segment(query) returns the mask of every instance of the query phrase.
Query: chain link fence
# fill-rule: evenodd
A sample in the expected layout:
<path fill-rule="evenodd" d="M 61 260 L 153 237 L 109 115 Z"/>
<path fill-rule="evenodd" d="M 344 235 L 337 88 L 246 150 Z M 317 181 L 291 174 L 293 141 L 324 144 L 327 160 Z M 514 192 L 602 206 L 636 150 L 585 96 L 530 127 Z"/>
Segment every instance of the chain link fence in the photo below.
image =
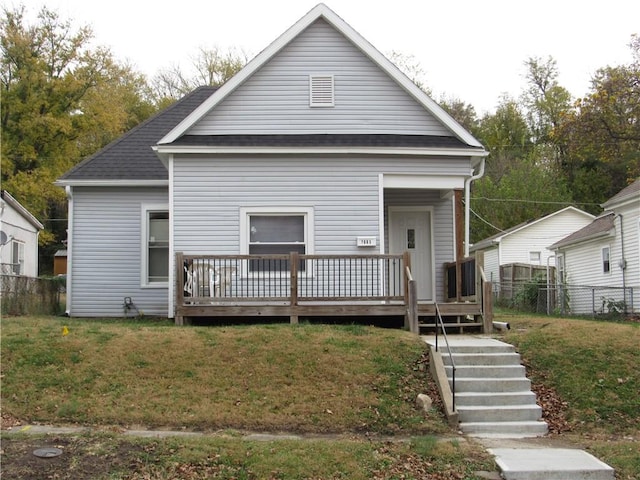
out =
<path fill-rule="evenodd" d="M 16 275 L 0 274 L 0 286 L 1 314 L 6 315 L 55 315 L 61 313 L 61 296 L 65 286 L 63 277 L 43 278 L 38 278 Z"/>
<path fill-rule="evenodd" d="M 640 308 L 637 289 L 630 287 L 585 286 L 575 285 L 547 285 L 544 279 L 534 279 L 528 282 L 509 282 L 497 283 L 493 284 L 494 303 L 498 306 L 534 313 L 551 315 L 572 316 L 586 316 L 608 318 L 620 318 L 632 314 L 637 314 Z"/>

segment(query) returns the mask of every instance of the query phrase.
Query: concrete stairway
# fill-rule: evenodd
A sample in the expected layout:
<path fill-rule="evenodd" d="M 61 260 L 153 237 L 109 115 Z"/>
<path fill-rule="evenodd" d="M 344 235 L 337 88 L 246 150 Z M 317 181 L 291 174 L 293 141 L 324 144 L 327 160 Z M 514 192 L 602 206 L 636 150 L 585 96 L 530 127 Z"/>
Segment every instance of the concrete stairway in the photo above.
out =
<path fill-rule="evenodd" d="M 547 424 L 541 420 L 542 410 L 536 403 L 536 398 L 531 389 L 531 384 L 513 346 L 496 340 L 460 343 L 453 341 L 451 345 L 451 356 L 456 366 L 455 395 L 456 406 L 459 416 L 459 427 L 462 432 L 471 436 L 520 438 L 541 436 L 546 434 L 548 430 Z M 446 348 L 441 346 L 442 357 L 449 382 L 452 386 L 452 370 L 451 361 Z"/>

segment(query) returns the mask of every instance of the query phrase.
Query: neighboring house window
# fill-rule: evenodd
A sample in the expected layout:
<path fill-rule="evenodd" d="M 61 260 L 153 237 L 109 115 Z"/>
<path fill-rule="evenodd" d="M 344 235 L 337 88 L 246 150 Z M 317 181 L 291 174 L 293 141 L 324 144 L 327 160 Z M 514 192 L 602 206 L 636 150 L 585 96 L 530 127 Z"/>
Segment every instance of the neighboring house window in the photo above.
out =
<path fill-rule="evenodd" d="M 16 275 L 24 275 L 25 271 L 25 244 L 19 241 L 13 240 L 12 243 L 12 273 Z"/>
<path fill-rule="evenodd" d="M 143 211 L 144 218 L 143 223 L 144 227 L 143 232 L 144 245 L 143 246 L 143 285 L 151 286 L 154 285 L 167 285 L 169 274 L 169 214 L 167 210 L 157 206 L 144 206 Z"/>
<path fill-rule="evenodd" d="M 564 256 L 562 255 L 558 255 L 556 260 L 557 266 L 557 283 L 561 284 L 564 283 L 565 279 L 565 267 Z"/>
<path fill-rule="evenodd" d="M 603 247 L 602 250 L 602 257 L 603 273 L 610 273 L 611 269 L 610 262 L 610 248 L 608 247 Z"/>
<path fill-rule="evenodd" d="M 330 107 L 334 106 L 334 79 L 333 75 L 311 75 L 309 78 L 310 100 L 310 107 Z"/>
<path fill-rule="evenodd" d="M 308 254 L 312 252 L 312 236 L 311 232 L 313 228 L 312 210 L 305 208 L 282 209 L 278 208 L 274 209 L 264 208 L 251 209 L 243 208 L 241 213 L 242 247 L 243 253 L 253 255 L 268 255 L 289 254 L 293 252 L 301 254 Z M 259 260 L 250 260 L 248 267 L 249 272 L 278 271 L 288 270 L 289 266 L 288 261 L 271 263 Z M 301 272 L 306 269 L 303 261 L 300 265 Z"/>
<path fill-rule="evenodd" d="M 539 265 L 541 261 L 541 252 L 539 251 L 532 251 L 530 252 L 529 253 L 529 259 L 531 264 L 537 264 Z"/>

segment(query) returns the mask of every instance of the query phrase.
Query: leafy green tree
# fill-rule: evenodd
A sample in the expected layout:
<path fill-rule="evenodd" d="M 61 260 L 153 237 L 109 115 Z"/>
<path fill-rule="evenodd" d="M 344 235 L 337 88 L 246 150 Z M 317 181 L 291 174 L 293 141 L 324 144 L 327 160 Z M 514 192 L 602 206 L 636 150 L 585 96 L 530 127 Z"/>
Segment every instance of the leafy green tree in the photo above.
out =
<path fill-rule="evenodd" d="M 640 176 L 640 38 L 634 35 L 630 43 L 633 59 L 630 64 L 617 66 L 608 66 L 598 70 L 592 80 L 591 92 L 576 103 L 576 108 L 563 122 L 558 134 L 566 145 L 567 153 L 563 166 L 564 175 L 577 201 L 597 203 L 603 202 Z"/>
<path fill-rule="evenodd" d="M 40 236 L 42 258 L 49 259 L 42 270 L 47 272 L 51 265 L 51 253 L 65 238 L 66 199 L 62 190 L 52 184 L 58 177 L 84 157 L 93 153 L 154 112 L 155 107 L 148 98 L 148 89 L 144 77 L 117 63 L 106 48 L 90 48 L 92 33 L 88 26 L 74 30 L 70 21 L 60 19 L 57 13 L 44 7 L 39 11 L 35 25 L 29 25 L 25 19 L 25 6 L 11 10 L 4 8 L 0 20 L 0 85 L 2 100 L 1 126 L 2 130 L 1 171 L 3 186 L 45 224 L 46 229 Z"/>

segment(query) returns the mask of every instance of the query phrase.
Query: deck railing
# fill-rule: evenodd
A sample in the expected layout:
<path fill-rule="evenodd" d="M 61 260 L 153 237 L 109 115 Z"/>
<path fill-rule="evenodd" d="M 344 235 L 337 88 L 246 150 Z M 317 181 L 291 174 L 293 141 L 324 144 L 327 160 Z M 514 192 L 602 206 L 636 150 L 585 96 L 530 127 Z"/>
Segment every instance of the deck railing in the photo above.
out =
<path fill-rule="evenodd" d="M 408 255 L 308 255 L 293 253 L 286 255 L 188 255 L 176 253 L 177 279 L 177 305 L 218 303 L 225 304 L 256 302 L 273 302 L 294 305 L 304 302 L 376 301 L 393 302 L 405 302 L 407 293 L 404 271 L 408 263 Z"/>

